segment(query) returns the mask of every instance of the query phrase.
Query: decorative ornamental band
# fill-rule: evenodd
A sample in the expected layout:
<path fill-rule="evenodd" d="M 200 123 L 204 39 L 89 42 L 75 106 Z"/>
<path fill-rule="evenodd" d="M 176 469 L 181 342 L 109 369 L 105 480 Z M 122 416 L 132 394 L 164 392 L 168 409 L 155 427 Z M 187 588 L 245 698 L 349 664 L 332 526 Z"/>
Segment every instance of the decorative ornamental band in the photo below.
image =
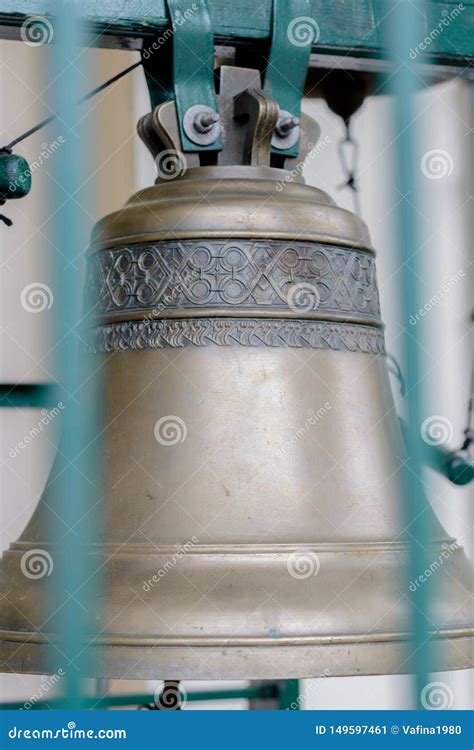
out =
<path fill-rule="evenodd" d="M 172 348 L 190 346 L 205 346 L 209 345 L 226 346 L 238 345 L 252 347 L 264 346 L 342 350 L 375 354 L 384 354 L 384 336 L 381 330 L 368 326 L 333 323 L 323 321 L 217 318 L 133 321 L 98 326 L 92 330 L 93 352 L 116 352 L 132 350 Z"/>
<path fill-rule="evenodd" d="M 326 317 L 370 324 L 380 324 L 380 310 L 374 260 L 371 253 L 305 241 L 298 242 L 277 240 L 206 240 L 162 241 L 98 251 L 89 258 L 87 298 L 98 318 L 108 322 L 131 319 L 151 313 L 153 317 L 186 317 L 195 314 L 225 315 L 258 317 L 262 313 L 268 317 Z"/>

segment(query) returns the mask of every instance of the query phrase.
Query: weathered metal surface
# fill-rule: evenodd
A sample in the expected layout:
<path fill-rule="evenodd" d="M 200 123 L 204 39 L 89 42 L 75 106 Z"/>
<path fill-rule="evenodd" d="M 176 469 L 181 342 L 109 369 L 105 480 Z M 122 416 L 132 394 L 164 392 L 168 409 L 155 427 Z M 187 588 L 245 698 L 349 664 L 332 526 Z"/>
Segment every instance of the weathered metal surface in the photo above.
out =
<path fill-rule="evenodd" d="M 180 348 L 191 345 L 203 346 L 210 345 L 220 346 L 277 347 L 328 349 L 347 351 L 357 351 L 376 354 L 384 354 L 384 340 L 383 333 L 369 326 L 304 320 L 287 320 L 283 321 L 255 319 L 238 319 L 206 318 L 189 320 L 155 320 L 144 323 L 133 321 L 119 324 L 103 325 L 94 329 L 94 351 L 101 352 L 172 348 Z"/>
<path fill-rule="evenodd" d="M 289 181 L 281 191 L 282 171 L 265 168 L 200 168 L 141 192 L 121 211 L 101 221 L 94 233 L 91 262 L 103 255 L 113 275 L 103 289 L 108 306 L 119 283 L 125 291 L 124 302 L 134 299 L 124 321 L 95 327 L 95 349 L 106 352 L 104 531 L 101 539 L 89 547 L 89 562 L 104 579 L 102 633 L 90 645 L 95 676 L 157 679 L 270 679 L 326 675 L 375 674 L 407 671 L 412 647 L 407 599 L 408 540 L 401 513 L 403 446 L 385 364 L 369 236 L 363 222 L 336 207 L 322 191 Z M 55 555 L 49 485 L 27 529 L 1 560 L 0 585 L 10 592 L 0 603 L 0 654 L 4 670 L 43 671 L 42 653 L 56 638 L 59 615 L 42 610 L 44 581 L 27 579 L 20 572 L 22 556 L 39 547 Z M 471 570 L 462 551 L 432 516 L 431 557 L 444 559 L 437 571 L 438 595 L 429 615 L 436 647 L 432 669 L 462 668 L 471 664 L 471 611 L 466 595 Z M 186 303 L 172 309 L 181 317 L 170 320 L 168 306 L 153 308 L 154 298 L 140 310 L 141 320 L 132 320 L 140 290 L 170 287 L 170 300 L 192 290 L 195 265 L 216 279 L 210 293 L 220 296 L 218 318 L 201 305 L 200 318 L 191 318 Z M 280 289 L 302 289 L 323 299 L 326 290 L 339 305 L 368 305 L 372 317 L 361 327 L 321 311 L 322 320 L 310 320 L 314 300 L 294 297 L 295 311 L 282 304 Z M 246 288 L 240 303 L 223 301 L 222 277 Z M 202 219 L 193 209 L 204 195 L 213 210 Z M 354 330 L 371 329 L 363 348 L 354 340 Z M 171 229 L 174 236 L 155 246 L 154 242 Z M 309 332 L 318 329 L 319 345 L 313 346 Z M 242 317 L 252 296 L 252 318 Z M 115 269 L 110 257 L 124 258 Z"/>
<path fill-rule="evenodd" d="M 392 20 L 390 10 L 396 8 L 391 0 L 334 0 L 329 3 L 311 0 L 311 16 L 318 24 L 320 36 L 312 48 L 355 57 L 381 53 L 385 46 L 385 38 Z M 99 3 L 95 0 L 83 0 L 77 10 L 90 23 L 94 44 L 106 46 L 140 47 L 141 38 L 159 35 L 169 24 L 164 0 L 105 0 Z M 464 0 L 463 9 L 448 26 L 445 21 L 460 3 L 427 0 L 421 43 L 426 36 L 430 39 L 426 54 L 439 59 L 462 60 L 474 57 L 474 42 L 472 36 L 474 5 L 472 0 Z M 214 31 L 220 40 L 232 41 L 270 39 L 272 0 L 234 0 L 228 3 L 221 0 L 208 0 Z M 26 17 L 33 14 L 47 15 L 51 8 L 49 0 L 24 0 L 20 5 L 18 0 L 0 0 L 0 25 L 4 37 L 19 38 L 19 30 Z"/>
<path fill-rule="evenodd" d="M 161 178 L 156 185 L 137 192 L 126 204 L 126 211 L 121 210 L 98 222 L 93 230 L 91 250 L 117 246 L 120 237 L 127 238 L 128 245 L 163 240 L 194 238 L 228 238 L 230 225 L 232 238 L 256 239 L 298 239 L 371 250 L 369 234 L 365 223 L 352 213 L 337 206 L 324 191 L 302 184 L 300 174 L 266 167 L 253 168 L 243 166 L 186 168 L 183 163 L 183 176 L 169 181 Z M 212 200 L 196 200 L 196 195 L 212 195 Z M 274 209 L 276 201 L 282 208 L 281 212 Z"/>
<path fill-rule="evenodd" d="M 270 316 L 301 317 L 297 302 L 293 298 L 293 291 L 297 284 L 301 287 L 302 303 L 308 305 L 304 317 L 377 324 L 381 320 L 373 254 L 342 247 L 336 250 L 332 245 L 295 241 L 209 240 L 200 242 L 197 248 L 194 239 L 177 242 L 166 241 L 108 249 L 95 253 L 90 260 L 89 283 L 91 298 L 98 300 L 96 314 L 109 322 L 137 318 L 156 310 L 155 317 L 182 317 L 183 313 L 191 317 L 209 315 L 251 317 L 255 314 Z M 305 299 L 304 283 L 308 286 Z"/>

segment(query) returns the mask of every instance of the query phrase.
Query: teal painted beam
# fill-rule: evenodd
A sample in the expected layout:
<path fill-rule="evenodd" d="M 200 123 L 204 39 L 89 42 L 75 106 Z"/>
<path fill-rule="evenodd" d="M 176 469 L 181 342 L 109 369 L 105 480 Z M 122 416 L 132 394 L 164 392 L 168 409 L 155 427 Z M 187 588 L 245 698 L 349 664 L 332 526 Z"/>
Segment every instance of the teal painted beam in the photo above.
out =
<path fill-rule="evenodd" d="M 84 306 L 81 280 L 86 260 L 84 251 L 91 219 L 87 205 L 94 200 L 90 190 L 85 191 L 93 159 L 93 143 L 81 123 L 83 115 L 76 105 L 77 95 L 83 84 L 89 57 L 83 50 L 82 28 L 73 15 L 77 3 L 59 3 L 54 34 L 55 44 L 51 46 L 47 72 L 51 111 L 60 113 L 60 126 L 65 138 L 51 168 L 52 182 L 48 192 L 49 218 L 43 225 L 43 231 L 57 251 L 54 255 L 54 330 L 55 350 L 54 373 L 59 385 L 71 396 L 63 413 L 61 440 L 45 493 L 47 505 L 55 510 L 43 532 L 50 545 L 54 568 L 48 580 L 49 588 L 41 631 L 58 634 L 57 642 L 49 641 L 45 674 L 53 674 L 60 667 L 64 671 L 62 707 L 79 709 L 83 706 L 84 692 L 83 676 L 91 671 L 89 643 L 97 637 L 102 627 L 98 590 L 101 581 L 100 570 L 87 549 L 100 535 L 101 466 L 102 397 L 100 361 L 89 354 L 90 333 Z"/>
<path fill-rule="evenodd" d="M 29 384 L 0 384 L 0 408 L 32 408 L 39 409 L 56 406 L 61 400 L 60 391 L 57 386 L 50 384 L 33 383 Z M 63 401 L 67 400 L 63 397 Z"/>
<path fill-rule="evenodd" d="M 310 0 L 311 16 L 318 25 L 319 33 L 313 51 L 324 51 L 351 56 L 378 55 L 384 53 L 384 36 L 387 31 L 389 12 L 394 0 Z M 82 18 L 90 24 L 94 43 L 103 46 L 130 46 L 138 48 L 142 38 L 158 35 L 169 25 L 164 0 L 100 0 L 85 0 L 75 5 Z M 460 61 L 474 59 L 474 0 L 464 0 L 463 4 L 450 0 L 428 0 L 420 21 L 418 37 L 413 40 L 415 48 L 429 38 L 425 53 L 436 58 Z M 270 38 L 272 0 L 208 0 L 209 7 L 215 33 L 219 41 L 240 41 Z M 49 0 L 0 0 L 0 29 L 5 38 L 20 38 L 19 30 L 27 17 L 33 15 L 48 15 Z"/>
<path fill-rule="evenodd" d="M 413 701 L 415 708 L 422 708 L 421 696 L 431 670 L 430 605 L 433 594 L 431 580 L 413 591 L 408 583 L 430 564 L 429 542 L 434 536 L 430 527 L 429 503 L 425 494 L 426 485 L 423 474 L 428 446 L 419 438 L 419 427 L 422 421 L 424 364 L 422 355 L 424 330 L 420 324 L 413 332 L 409 319 L 407 299 L 416 309 L 422 297 L 420 281 L 424 276 L 425 263 L 419 225 L 419 208 L 420 200 L 415 145 L 418 133 L 415 97 L 419 88 L 420 74 L 410 52 L 417 43 L 424 6 L 423 0 L 399 0 L 393 7 L 390 17 L 390 48 L 395 67 L 392 84 L 394 94 L 394 129 L 393 136 L 396 154 L 394 180 L 396 192 L 397 252 L 399 283 L 399 298 L 402 302 L 400 323 L 402 327 L 401 344 L 402 351 L 401 362 L 406 388 L 405 400 L 408 417 L 404 434 L 407 450 L 407 461 L 400 466 L 404 492 L 404 537 L 410 542 L 410 556 L 405 590 L 409 593 L 412 638 L 410 652 L 403 670 L 415 674 Z"/>
<path fill-rule="evenodd" d="M 188 692 L 186 698 L 186 702 L 245 699 L 274 700 L 277 690 L 274 684 L 270 684 L 259 687 L 251 687 L 239 689 L 227 689 L 221 690 Z M 99 698 L 93 697 L 85 697 L 81 705 L 83 709 L 102 709 L 110 707 L 153 705 L 155 700 L 155 695 L 147 693 L 138 693 L 122 695 L 108 696 Z M 61 708 L 65 704 L 60 700 L 52 699 L 48 701 L 39 701 L 31 706 L 31 710 L 48 710 Z M 17 702 L 0 703 L 0 710 L 19 710 L 23 708 L 26 702 Z M 281 707 L 286 708 L 286 705 Z"/>

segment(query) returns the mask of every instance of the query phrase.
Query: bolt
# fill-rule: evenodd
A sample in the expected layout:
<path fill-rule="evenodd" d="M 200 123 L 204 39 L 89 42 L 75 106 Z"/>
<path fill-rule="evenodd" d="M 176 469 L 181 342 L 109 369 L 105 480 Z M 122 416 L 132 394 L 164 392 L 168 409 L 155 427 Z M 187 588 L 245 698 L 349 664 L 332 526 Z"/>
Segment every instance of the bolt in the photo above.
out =
<path fill-rule="evenodd" d="M 197 132 L 202 134 L 209 133 L 212 129 L 219 121 L 220 117 L 218 113 L 214 112 L 210 113 L 204 112 L 196 115 L 193 122 L 193 127 Z"/>
<path fill-rule="evenodd" d="M 292 130 L 300 125 L 300 118 L 293 116 L 282 116 L 279 120 L 275 129 L 276 134 L 281 138 L 286 137 Z"/>

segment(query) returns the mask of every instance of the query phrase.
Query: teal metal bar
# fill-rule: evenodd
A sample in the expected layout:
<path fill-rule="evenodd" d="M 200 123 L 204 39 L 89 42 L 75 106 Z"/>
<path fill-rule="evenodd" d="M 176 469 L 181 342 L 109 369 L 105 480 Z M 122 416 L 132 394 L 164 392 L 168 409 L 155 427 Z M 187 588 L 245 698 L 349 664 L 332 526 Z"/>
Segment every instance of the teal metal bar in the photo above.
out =
<path fill-rule="evenodd" d="M 46 538 L 53 538 L 54 573 L 50 578 L 51 592 L 47 618 L 42 627 L 44 634 L 59 634 L 59 645 L 49 645 L 46 668 L 50 673 L 62 668 L 66 675 L 60 683 L 64 688 L 62 706 L 80 709 L 84 704 L 82 677 L 88 672 L 88 644 L 100 627 L 100 615 L 92 604 L 97 580 L 86 545 L 93 542 L 100 530 L 96 505 L 100 497 L 99 462 L 101 447 L 97 437 L 100 433 L 101 415 L 100 372 L 94 373 L 97 363 L 87 353 L 88 331 L 83 322 L 84 318 L 81 272 L 85 262 L 84 248 L 87 244 L 91 218 L 81 203 L 87 200 L 80 191 L 88 175 L 89 147 L 80 124 L 84 116 L 76 106 L 77 95 L 84 87 L 84 69 L 87 58 L 81 26 L 75 17 L 76 3 L 56 3 L 49 75 L 52 110 L 61 114 L 57 127 L 64 136 L 64 143 L 54 162 L 52 175 L 51 220 L 48 226 L 49 237 L 55 249 L 56 370 L 58 383 L 71 397 L 65 402 L 62 440 L 46 492 L 54 507 L 57 520 L 54 529 L 45 530 Z"/>
<path fill-rule="evenodd" d="M 425 512 L 428 506 L 422 474 L 425 457 L 425 444 L 420 439 L 420 426 L 422 422 L 423 380 L 422 345 L 422 325 L 410 330 L 409 312 L 422 306 L 419 280 L 423 275 L 423 263 L 417 214 L 418 197 L 417 188 L 417 162 L 415 154 L 416 116 L 414 97 L 420 86 L 420 77 L 410 53 L 424 36 L 424 3 L 420 0 L 399 0 L 386 20 L 386 28 L 390 31 L 392 55 L 396 68 L 392 81 L 395 95 L 395 128 L 394 137 L 396 152 L 395 182 L 398 220 L 398 243 L 402 336 L 402 368 L 405 376 L 408 422 L 405 434 L 408 456 L 403 472 L 404 482 L 406 531 L 410 545 L 410 561 L 406 591 L 410 593 L 413 639 L 410 657 L 406 670 L 414 673 L 414 705 L 421 708 L 421 691 L 428 681 L 427 677 L 430 667 L 429 608 L 430 582 L 411 591 L 408 581 L 413 580 L 429 565 L 428 542 L 430 533 Z"/>
<path fill-rule="evenodd" d="M 312 43 L 319 39 L 320 31 L 318 21 L 310 22 L 311 5 L 309 0 L 273 0 L 272 40 L 265 77 L 264 91 L 276 101 L 281 111 L 288 112 L 295 117 L 300 118 L 301 112 L 301 102 L 308 70 Z M 273 149 L 273 153 L 294 157 L 299 153 L 299 140 L 293 145 L 285 149 Z"/>
<path fill-rule="evenodd" d="M 217 113 L 214 77 L 214 34 L 206 0 L 196 0 L 191 9 L 187 0 L 166 0 L 170 14 L 173 33 L 173 85 L 180 131 L 182 149 L 186 152 L 197 152 L 222 150 L 222 143 L 219 137 L 207 147 L 193 142 L 187 135 L 183 123 L 186 112 L 194 105 L 206 106 Z"/>
<path fill-rule="evenodd" d="M 283 685 L 279 693 L 279 706 L 281 710 L 300 710 L 301 706 L 301 684 L 299 680 L 285 680 Z"/>
<path fill-rule="evenodd" d="M 0 408 L 39 408 L 56 406 L 61 399 L 60 392 L 56 385 L 39 383 L 37 384 L 6 384 L 0 385 Z"/>
<path fill-rule="evenodd" d="M 285 686 L 280 694 L 274 683 L 258 687 L 251 687 L 239 689 L 187 692 L 186 702 L 246 699 L 274 700 L 276 696 L 280 696 L 280 708 L 289 708 L 296 698 L 294 694 L 294 685 L 296 681 L 292 681 L 290 693 L 286 692 Z M 111 707 L 153 705 L 155 698 L 155 694 L 143 693 L 101 697 L 97 698 L 89 697 L 82 699 L 82 709 L 102 709 Z M 32 705 L 32 710 L 42 710 L 57 709 L 63 707 L 63 700 L 52 699 L 47 702 L 39 702 Z M 20 710 L 25 704 L 20 702 L 1 703 L 1 710 Z"/>
<path fill-rule="evenodd" d="M 313 51 L 321 51 L 348 57 L 358 57 L 359 61 L 384 52 L 383 35 L 383 22 L 395 4 L 394 0 L 347 0 L 335 2 L 310 0 L 310 16 L 320 25 L 320 37 L 313 45 Z M 95 44 L 108 47 L 112 44 L 118 48 L 134 44 L 137 49 L 142 38 L 147 42 L 165 31 L 169 24 L 165 0 L 83 0 L 75 3 L 77 10 L 88 22 Z M 271 33 L 272 0 L 234 0 L 227 2 L 220 0 L 208 0 L 213 27 L 218 40 L 227 43 L 240 43 L 245 40 L 269 40 Z M 441 33 L 432 38 L 428 52 L 437 56 L 439 60 L 457 61 L 466 65 L 468 58 L 473 56 L 472 13 L 473 0 L 464 0 L 465 10 Z M 51 12 L 51 0 L 0 0 L 0 32 L 7 38 L 20 38 L 19 29 L 27 17 L 33 15 L 44 15 Z M 437 28 L 444 11 L 451 13 L 457 4 L 454 0 L 426 0 L 427 16 L 422 35 L 416 40 L 418 44 L 432 30 Z"/>

